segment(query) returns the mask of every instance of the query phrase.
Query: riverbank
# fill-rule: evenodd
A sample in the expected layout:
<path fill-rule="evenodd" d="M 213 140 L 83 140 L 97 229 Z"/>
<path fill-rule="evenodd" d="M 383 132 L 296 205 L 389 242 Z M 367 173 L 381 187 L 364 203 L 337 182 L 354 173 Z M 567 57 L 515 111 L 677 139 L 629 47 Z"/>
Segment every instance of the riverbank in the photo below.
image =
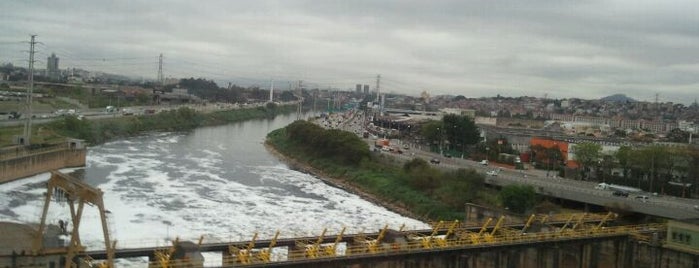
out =
<path fill-rule="evenodd" d="M 403 205 L 398 203 L 383 199 L 364 190 L 359 186 L 351 184 L 346 178 L 331 176 L 319 169 L 315 168 L 308 164 L 300 161 L 290 156 L 282 154 L 267 140 L 263 143 L 267 151 L 289 166 L 290 169 L 312 175 L 329 185 L 339 188 L 351 193 L 359 196 L 363 199 L 385 208 L 398 214 L 425 222 L 433 221 L 426 217 L 420 216 L 413 212 Z"/>
<path fill-rule="evenodd" d="M 166 111 L 150 115 L 126 116 L 110 118 L 92 119 L 82 119 L 72 116 L 68 116 L 54 121 L 33 126 L 32 144 L 51 144 L 63 142 L 67 138 L 74 138 L 83 140 L 92 145 L 99 144 L 119 138 L 134 136 L 153 131 L 188 131 L 198 127 L 219 125 L 259 118 L 269 118 L 281 114 L 290 113 L 296 110 L 296 105 L 269 105 L 256 107 L 204 112 L 199 112 L 188 108 Z M 13 145 L 12 137 L 23 134 L 23 126 L 1 128 L 0 133 L 0 146 Z"/>

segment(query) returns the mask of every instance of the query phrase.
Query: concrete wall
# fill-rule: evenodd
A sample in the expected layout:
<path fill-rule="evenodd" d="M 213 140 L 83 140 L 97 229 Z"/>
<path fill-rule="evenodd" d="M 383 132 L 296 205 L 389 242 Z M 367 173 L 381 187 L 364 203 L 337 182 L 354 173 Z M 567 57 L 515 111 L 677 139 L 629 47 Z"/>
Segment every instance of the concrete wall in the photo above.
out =
<path fill-rule="evenodd" d="M 69 167 L 77 167 L 85 165 L 87 152 L 85 148 L 78 148 L 74 149 L 68 148 L 60 148 L 56 149 L 28 154 L 24 154 L 12 157 L 3 158 L 0 162 L 0 184 L 17 179 L 57 169 Z"/>

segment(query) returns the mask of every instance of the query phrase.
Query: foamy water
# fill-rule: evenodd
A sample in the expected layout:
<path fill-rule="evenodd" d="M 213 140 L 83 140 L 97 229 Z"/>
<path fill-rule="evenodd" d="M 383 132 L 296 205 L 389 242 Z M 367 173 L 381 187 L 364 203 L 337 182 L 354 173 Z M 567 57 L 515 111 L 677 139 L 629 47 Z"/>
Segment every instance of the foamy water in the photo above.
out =
<path fill-rule="evenodd" d="M 232 125 L 200 129 L 188 134 L 162 133 L 116 141 L 90 148 L 85 171 L 85 181 L 103 190 L 112 238 L 118 240 L 117 246 L 121 248 L 167 245 L 169 239 L 179 238 L 195 240 L 203 234 L 205 242 L 250 240 L 256 231 L 260 239 L 271 238 L 277 229 L 281 231 L 280 237 L 315 236 L 328 227 L 328 234 L 337 233 L 345 226 L 349 229 L 344 233 L 376 232 L 386 224 L 396 229 L 405 224 L 408 230 L 429 228 L 425 223 L 399 215 L 344 191 L 327 185 L 315 177 L 291 170 L 268 154 L 261 143 L 264 136 L 250 131 L 268 131 L 281 123 L 267 124 L 265 129 L 254 128 L 260 121 Z M 44 183 L 50 175 L 43 174 L 0 185 L 0 221 L 27 222 L 38 222 L 43 203 Z M 104 248 L 100 222 L 96 208 L 86 205 L 80 230 L 83 243 L 90 249 Z M 70 219 L 68 207 L 65 203 L 52 202 L 48 219 L 51 223 Z"/>

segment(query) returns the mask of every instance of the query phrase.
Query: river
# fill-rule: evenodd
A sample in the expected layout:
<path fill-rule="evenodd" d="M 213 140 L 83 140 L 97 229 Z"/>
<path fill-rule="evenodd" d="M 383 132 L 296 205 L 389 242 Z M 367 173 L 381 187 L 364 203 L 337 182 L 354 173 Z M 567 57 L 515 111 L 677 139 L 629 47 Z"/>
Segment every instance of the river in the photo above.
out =
<path fill-rule="evenodd" d="M 386 224 L 396 229 L 405 223 L 406 229 L 425 229 L 427 225 L 415 219 L 407 218 L 364 200 L 355 195 L 327 185 L 317 178 L 290 169 L 266 150 L 262 144 L 268 132 L 285 126 L 295 120 L 296 114 L 290 114 L 266 120 L 255 120 L 219 126 L 201 128 L 185 133 L 155 133 L 114 141 L 89 148 L 86 168 L 65 170 L 79 174 L 87 182 L 103 190 L 111 234 L 120 248 L 166 245 L 168 240 L 176 238 L 195 240 L 203 234 L 206 242 L 250 240 L 256 231 L 260 234 L 259 239 L 271 238 L 276 230 L 281 230 L 281 237 L 304 236 L 316 236 L 328 227 L 328 233 L 337 233 L 345 225 L 348 229 L 345 233 L 376 232 Z M 40 216 L 48 173 L 0 185 L 0 221 L 25 222 L 37 222 Z M 101 228 L 97 211 L 92 207 L 86 207 L 80 229 L 83 242 L 90 249 L 103 248 Z M 66 204 L 53 202 L 50 209 L 49 222 L 56 223 L 61 219 L 68 220 L 70 215 Z"/>

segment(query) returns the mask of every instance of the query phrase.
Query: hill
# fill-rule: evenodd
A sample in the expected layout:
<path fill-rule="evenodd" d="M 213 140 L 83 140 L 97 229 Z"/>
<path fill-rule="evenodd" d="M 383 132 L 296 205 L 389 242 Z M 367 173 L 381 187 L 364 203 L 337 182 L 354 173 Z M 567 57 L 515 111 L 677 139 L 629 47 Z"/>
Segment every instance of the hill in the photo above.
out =
<path fill-rule="evenodd" d="M 635 102 L 637 101 L 633 99 L 629 97 L 628 97 L 624 94 L 614 94 L 600 99 L 601 101 L 614 102 Z"/>

